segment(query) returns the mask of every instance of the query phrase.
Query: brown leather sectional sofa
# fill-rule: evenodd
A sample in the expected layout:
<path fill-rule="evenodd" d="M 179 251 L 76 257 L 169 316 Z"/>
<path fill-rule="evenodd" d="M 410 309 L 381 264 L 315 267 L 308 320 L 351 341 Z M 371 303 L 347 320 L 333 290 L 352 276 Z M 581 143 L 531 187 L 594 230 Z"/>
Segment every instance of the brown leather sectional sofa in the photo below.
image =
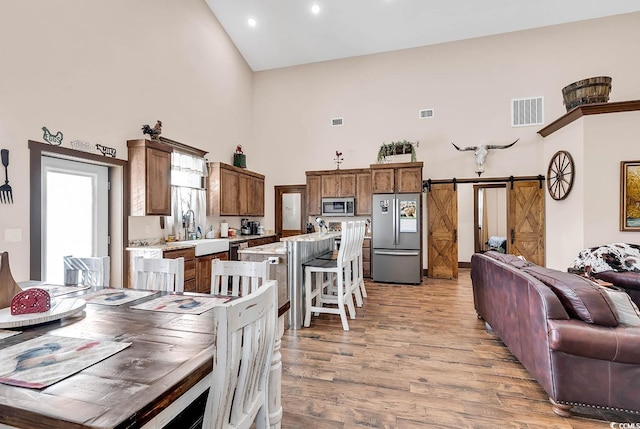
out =
<path fill-rule="evenodd" d="M 629 320 L 618 312 L 619 308 L 607 291 L 583 277 L 534 265 L 511 255 L 488 252 L 484 254 L 473 254 L 471 262 L 471 274 L 476 312 L 536 379 L 547 393 L 555 413 L 566 417 L 570 416 L 573 404 L 620 410 L 640 415 L 640 326 L 630 326 Z"/>

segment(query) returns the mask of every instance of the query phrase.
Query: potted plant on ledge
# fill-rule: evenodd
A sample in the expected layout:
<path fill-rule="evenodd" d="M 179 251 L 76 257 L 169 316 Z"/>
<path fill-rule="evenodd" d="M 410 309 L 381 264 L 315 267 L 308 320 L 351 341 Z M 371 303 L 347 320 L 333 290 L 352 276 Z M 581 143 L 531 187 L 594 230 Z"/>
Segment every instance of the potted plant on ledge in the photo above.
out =
<path fill-rule="evenodd" d="M 419 141 L 412 142 L 405 140 L 393 142 L 387 144 L 383 143 L 378 151 L 377 160 L 378 163 L 383 163 L 387 161 L 387 157 L 397 155 L 407 154 L 411 154 L 411 162 L 416 162 L 416 152 L 415 148 L 419 146 Z"/>

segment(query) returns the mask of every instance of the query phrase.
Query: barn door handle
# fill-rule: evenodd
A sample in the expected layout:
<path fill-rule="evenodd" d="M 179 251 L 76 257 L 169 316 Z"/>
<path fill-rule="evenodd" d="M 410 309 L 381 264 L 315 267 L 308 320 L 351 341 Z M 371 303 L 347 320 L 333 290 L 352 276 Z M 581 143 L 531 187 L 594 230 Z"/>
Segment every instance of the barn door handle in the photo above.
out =
<path fill-rule="evenodd" d="M 511 229 L 511 244 L 514 244 L 515 238 L 515 233 L 514 229 Z"/>
<path fill-rule="evenodd" d="M 453 234 L 454 232 L 453 242 L 456 243 L 457 243 L 457 235 L 458 237 L 457 229 L 454 229 Z"/>

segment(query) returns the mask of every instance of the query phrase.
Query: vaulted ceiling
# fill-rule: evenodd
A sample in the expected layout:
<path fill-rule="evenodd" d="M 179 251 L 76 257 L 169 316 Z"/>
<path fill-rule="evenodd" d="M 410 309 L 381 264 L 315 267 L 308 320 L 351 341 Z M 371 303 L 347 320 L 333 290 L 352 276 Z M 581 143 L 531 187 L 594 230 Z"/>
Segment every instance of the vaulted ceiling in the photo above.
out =
<path fill-rule="evenodd" d="M 251 68 L 257 71 L 422 46 L 571 22 L 625 13 L 640 11 L 640 2 L 635 0 L 367 0 L 205 0 Z"/>

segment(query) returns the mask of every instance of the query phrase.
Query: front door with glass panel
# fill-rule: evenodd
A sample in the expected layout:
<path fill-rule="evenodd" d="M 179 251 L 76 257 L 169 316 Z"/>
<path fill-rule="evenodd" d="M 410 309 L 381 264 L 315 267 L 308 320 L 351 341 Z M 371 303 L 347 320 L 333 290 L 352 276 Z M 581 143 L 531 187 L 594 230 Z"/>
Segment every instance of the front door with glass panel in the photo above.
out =
<path fill-rule="evenodd" d="M 43 156 L 42 161 L 42 266 L 42 279 L 47 282 L 61 284 L 63 280 L 63 256 L 70 255 L 81 257 L 99 257 L 108 255 L 108 167 Z"/>

